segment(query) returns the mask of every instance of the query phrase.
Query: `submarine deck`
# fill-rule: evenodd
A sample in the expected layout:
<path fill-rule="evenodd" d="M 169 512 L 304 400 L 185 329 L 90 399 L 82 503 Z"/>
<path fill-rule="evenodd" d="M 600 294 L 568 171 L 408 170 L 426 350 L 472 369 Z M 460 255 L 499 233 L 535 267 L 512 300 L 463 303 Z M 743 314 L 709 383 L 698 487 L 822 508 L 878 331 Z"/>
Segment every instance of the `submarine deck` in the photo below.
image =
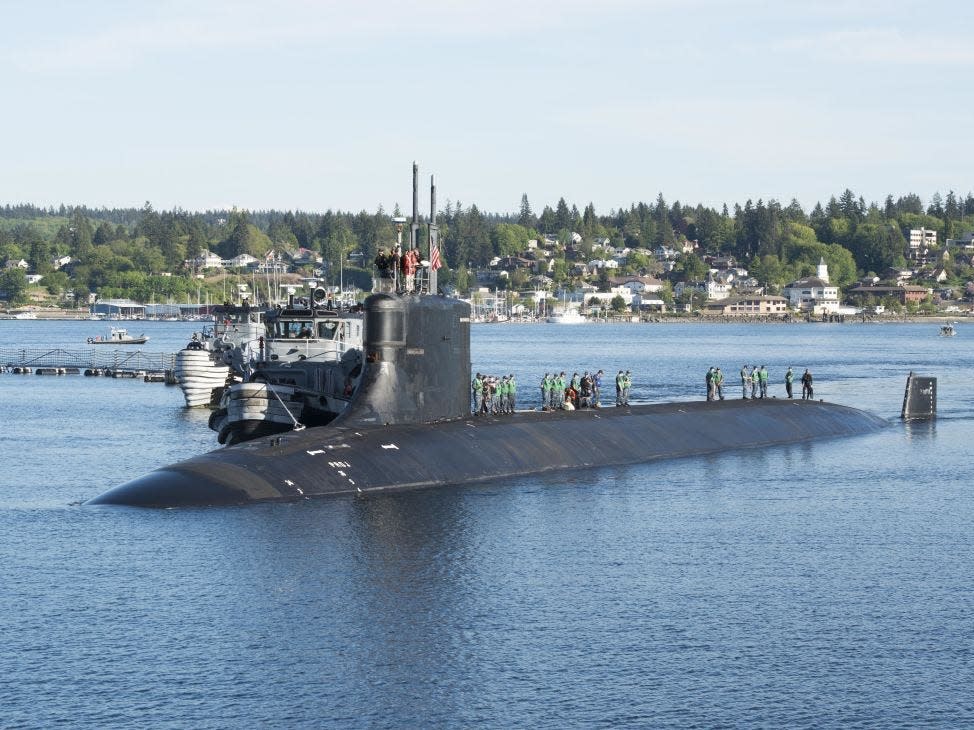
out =
<path fill-rule="evenodd" d="M 610 466 L 864 434 L 889 425 L 887 420 L 857 409 L 821 401 L 762 399 L 755 400 L 695 401 L 552 412 L 524 411 L 509 415 L 471 417 L 439 423 L 360 427 L 333 425 L 268 437 L 210 452 L 152 472 L 93 499 L 87 504 L 118 504 L 142 506 L 229 504 L 411 489 L 490 480 L 557 470 Z"/>

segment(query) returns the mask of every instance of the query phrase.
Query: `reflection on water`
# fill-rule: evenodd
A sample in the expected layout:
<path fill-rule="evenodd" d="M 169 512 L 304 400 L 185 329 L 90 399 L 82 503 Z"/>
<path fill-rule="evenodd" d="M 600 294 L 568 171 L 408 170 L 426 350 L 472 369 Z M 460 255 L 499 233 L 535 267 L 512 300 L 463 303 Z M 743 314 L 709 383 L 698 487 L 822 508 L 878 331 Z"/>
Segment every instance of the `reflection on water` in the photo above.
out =
<path fill-rule="evenodd" d="M 936 419 L 922 420 L 917 419 L 915 420 L 902 420 L 902 427 L 907 441 L 928 442 L 936 437 L 937 427 L 937 423 Z"/>

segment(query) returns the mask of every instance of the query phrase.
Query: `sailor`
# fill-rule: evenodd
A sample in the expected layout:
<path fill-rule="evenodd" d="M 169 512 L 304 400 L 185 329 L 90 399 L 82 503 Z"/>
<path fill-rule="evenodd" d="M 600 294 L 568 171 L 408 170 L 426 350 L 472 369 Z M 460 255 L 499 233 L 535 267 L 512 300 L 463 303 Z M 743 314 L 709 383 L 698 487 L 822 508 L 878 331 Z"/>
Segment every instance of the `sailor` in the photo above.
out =
<path fill-rule="evenodd" d="M 747 364 L 745 364 L 741 369 L 740 373 L 742 388 L 742 395 L 743 399 L 748 399 L 751 385 L 751 381 L 752 375 Z"/>
<path fill-rule="evenodd" d="M 588 371 L 585 371 L 581 380 L 580 401 L 580 405 L 583 407 L 591 407 L 592 403 L 592 398 L 593 380 Z"/>
<path fill-rule="evenodd" d="M 581 384 L 581 380 L 578 372 L 576 370 L 573 374 L 571 381 L 571 386 L 574 390 L 579 391 Z"/>
<path fill-rule="evenodd" d="M 593 402 L 592 404 L 594 408 L 600 408 L 600 393 L 602 381 L 603 370 L 599 369 L 593 377 Z"/>
<path fill-rule="evenodd" d="M 483 401 L 484 383 L 482 375 L 478 371 L 472 383 L 472 388 L 474 396 L 474 413 L 478 414 L 482 411 Z"/>
<path fill-rule="evenodd" d="M 616 406 L 620 406 L 623 405 L 623 397 L 622 397 L 624 378 L 624 374 L 622 370 L 620 370 L 617 375 L 615 380 L 616 390 Z"/>
<path fill-rule="evenodd" d="M 759 368 L 756 364 L 752 366 L 751 371 L 750 394 L 751 398 L 756 398 L 756 392 L 759 388 Z"/>
<path fill-rule="evenodd" d="M 720 368 L 716 367 L 713 378 L 715 395 L 720 400 L 724 400 L 723 387 L 724 377 Z"/>
<path fill-rule="evenodd" d="M 417 266 L 419 262 L 417 254 L 418 249 L 410 249 L 405 252 L 401 259 L 401 268 L 405 283 L 405 289 L 406 293 L 412 293 L 414 289 L 415 274 Z"/>
<path fill-rule="evenodd" d="M 391 254 L 386 248 L 380 248 L 375 258 L 374 262 L 379 272 L 380 283 L 379 281 L 380 292 L 388 292 L 392 291 L 394 274 L 394 262 Z"/>
<path fill-rule="evenodd" d="M 714 381 L 715 377 L 715 369 L 712 365 L 708 370 L 705 376 L 705 379 L 707 391 L 707 401 L 713 401 L 715 396 L 715 385 Z"/>
<path fill-rule="evenodd" d="M 632 382 L 631 371 L 626 370 L 623 383 L 623 406 L 629 406 L 629 398 Z"/>
<path fill-rule="evenodd" d="M 813 395 L 813 376 L 806 367 L 801 379 L 802 385 L 802 399 L 812 399 Z"/>
<path fill-rule="evenodd" d="M 554 395 L 557 403 L 556 407 L 559 408 L 563 407 L 565 401 L 567 382 L 567 377 L 565 371 L 562 371 L 557 378 L 554 390 Z"/>
<path fill-rule="evenodd" d="M 562 407 L 567 410 L 574 410 L 578 408 L 578 392 L 569 382 L 569 384 L 565 392 L 565 402 Z"/>
<path fill-rule="evenodd" d="M 495 376 L 485 376 L 484 387 L 484 391 L 483 414 L 490 414 L 496 413 L 496 397 L 497 387 Z"/>
<path fill-rule="evenodd" d="M 785 381 L 787 397 L 790 399 L 793 397 L 792 382 L 793 384 L 793 372 L 791 367 L 789 367 L 786 372 L 785 377 Z"/>
<path fill-rule="evenodd" d="M 508 379 L 508 404 L 510 413 L 514 413 L 516 406 L 516 395 L 517 383 L 513 374 L 509 374 Z"/>
<path fill-rule="evenodd" d="M 759 375 L 760 397 L 762 398 L 766 398 L 768 393 L 768 373 L 766 365 L 762 365 Z"/>
<path fill-rule="evenodd" d="M 541 393 L 541 409 L 545 411 L 549 410 L 550 403 L 551 385 L 550 377 L 549 373 L 546 372 L 540 383 Z"/>

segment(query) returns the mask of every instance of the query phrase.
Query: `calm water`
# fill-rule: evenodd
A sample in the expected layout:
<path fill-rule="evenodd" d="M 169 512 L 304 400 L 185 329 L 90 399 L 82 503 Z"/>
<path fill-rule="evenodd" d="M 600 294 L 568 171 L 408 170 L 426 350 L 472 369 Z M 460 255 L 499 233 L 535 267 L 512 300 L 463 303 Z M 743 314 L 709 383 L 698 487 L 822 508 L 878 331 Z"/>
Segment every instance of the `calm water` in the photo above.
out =
<path fill-rule="evenodd" d="M 974 591 L 970 452 L 974 399 L 970 381 L 974 328 L 962 323 L 954 339 L 939 338 L 937 325 L 690 325 L 476 326 L 473 335 L 474 368 L 519 377 L 521 402 L 537 398 L 535 384 L 546 369 L 633 369 L 635 401 L 702 398 L 706 367 L 720 364 L 732 385 L 742 363 L 767 364 L 776 395 L 786 366 L 815 373 L 817 397 L 865 408 L 892 419 L 882 433 L 853 439 L 378 497 L 231 508 L 160 511 L 79 507 L 77 503 L 144 472 L 216 446 L 204 412 L 186 412 L 177 388 L 101 378 L 0 375 L 0 727 L 361 727 L 959 727 L 974 724 Z M 102 323 L 0 322 L 0 346 L 75 346 L 108 328 Z M 897 418 L 909 369 L 939 377 L 940 417 L 935 424 L 905 426 Z M 176 351 L 195 328 L 189 323 L 144 323 L 151 349 Z"/>

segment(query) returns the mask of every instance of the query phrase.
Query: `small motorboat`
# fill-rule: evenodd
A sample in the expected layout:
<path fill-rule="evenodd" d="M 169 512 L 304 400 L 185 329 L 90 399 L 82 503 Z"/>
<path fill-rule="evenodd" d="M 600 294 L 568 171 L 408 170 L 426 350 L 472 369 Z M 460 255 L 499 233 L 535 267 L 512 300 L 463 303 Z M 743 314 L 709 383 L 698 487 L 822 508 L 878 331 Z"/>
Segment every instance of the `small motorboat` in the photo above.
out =
<path fill-rule="evenodd" d="M 940 327 L 940 335 L 947 337 L 952 337 L 956 335 L 956 331 L 952 324 L 947 324 Z"/>
<path fill-rule="evenodd" d="M 120 345 L 134 345 L 146 343 L 150 338 L 145 335 L 133 336 L 129 335 L 126 329 L 113 327 L 110 331 L 109 336 L 104 338 L 100 336 L 87 338 L 87 343 L 93 345 L 111 344 Z"/>

